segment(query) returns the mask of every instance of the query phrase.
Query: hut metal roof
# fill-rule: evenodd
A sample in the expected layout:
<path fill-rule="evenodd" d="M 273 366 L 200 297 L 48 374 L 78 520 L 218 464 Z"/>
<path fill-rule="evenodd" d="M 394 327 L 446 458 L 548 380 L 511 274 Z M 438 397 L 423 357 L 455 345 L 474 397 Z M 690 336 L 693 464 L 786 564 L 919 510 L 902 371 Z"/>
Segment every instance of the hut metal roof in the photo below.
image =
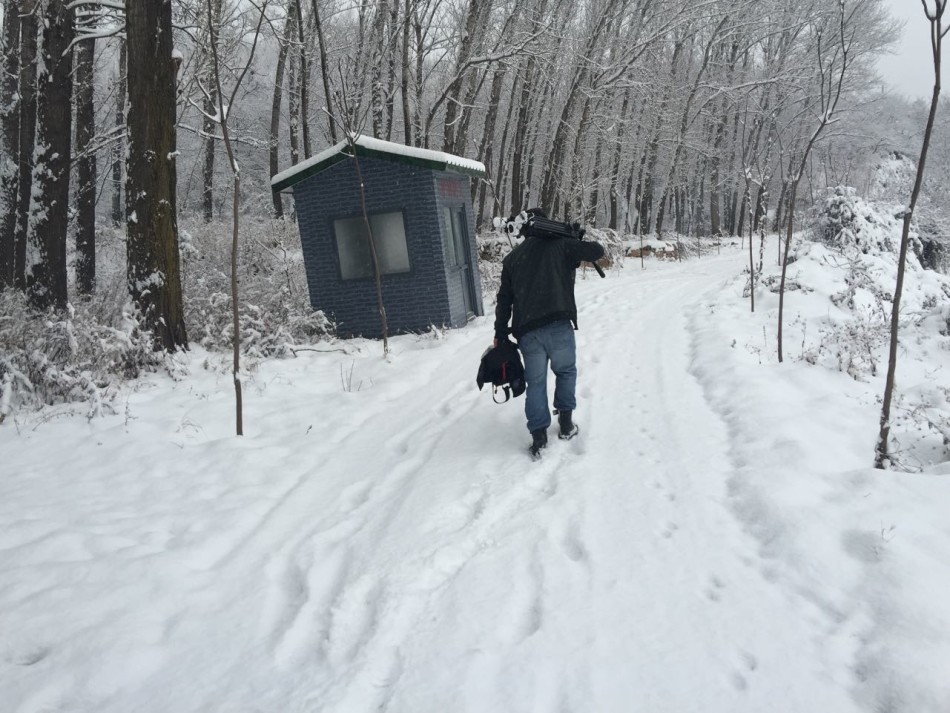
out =
<path fill-rule="evenodd" d="M 361 135 L 355 139 L 356 156 L 386 159 L 422 167 L 427 169 L 462 173 L 477 177 L 485 176 L 486 171 L 485 166 L 480 162 L 446 153 L 432 150 L 409 146 Z M 273 192 L 279 192 L 326 169 L 339 162 L 351 157 L 348 141 L 343 141 L 272 177 L 271 184 Z"/>

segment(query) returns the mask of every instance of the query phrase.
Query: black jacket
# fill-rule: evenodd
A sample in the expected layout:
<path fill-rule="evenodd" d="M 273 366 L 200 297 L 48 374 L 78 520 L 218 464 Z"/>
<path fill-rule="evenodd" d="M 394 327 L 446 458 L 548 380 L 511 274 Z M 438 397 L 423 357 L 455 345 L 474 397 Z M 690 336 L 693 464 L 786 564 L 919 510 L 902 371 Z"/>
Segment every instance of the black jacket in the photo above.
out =
<path fill-rule="evenodd" d="M 510 332 L 517 338 L 530 331 L 559 320 L 568 319 L 577 327 L 577 311 L 574 295 L 574 278 L 576 269 L 582 261 L 592 262 L 604 256 L 605 250 L 599 243 L 568 238 L 528 237 L 504 259 L 495 313 L 495 337 L 500 340 L 509 335 L 508 321 L 513 320 Z"/>

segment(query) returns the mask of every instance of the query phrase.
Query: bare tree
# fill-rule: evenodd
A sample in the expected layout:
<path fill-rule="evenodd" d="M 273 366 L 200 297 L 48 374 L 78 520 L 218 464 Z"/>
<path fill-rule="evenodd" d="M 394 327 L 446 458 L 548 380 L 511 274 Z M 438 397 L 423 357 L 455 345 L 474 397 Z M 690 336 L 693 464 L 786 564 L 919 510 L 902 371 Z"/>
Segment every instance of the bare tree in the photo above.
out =
<path fill-rule="evenodd" d="M 324 92 L 324 101 L 329 105 L 331 97 L 330 69 L 328 65 L 328 55 L 318 0 L 312 0 L 312 17 L 317 38 L 321 65 L 321 74 Z M 331 143 L 336 144 L 337 140 L 336 128 L 332 120 L 328 115 L 328 131 Z"/>
<path fill-rule="evenodd" d="M 361 169 L 358 145 L 359 129 L 365 122 L 365 117 L 361 117 L 351 103 L 347 85 L 341 75 L 340 80 L 340 88 L 336 98 L 339 114 L 344 119 L 339 119 L 331 114 L 331 119 L 339 123 L 339 128 L 347 145 L 349 155 L 353 160 L 359 186 L 362 213 L 369 243 L 377 300 L 377 305 L 380 318 L 384 357 L 389 355 L 388 336 L 388 322 L 382 290 L 381 273 L 375 237 L 373 232 L 366 201 L 365 186 Z M 354 120 L 359 123 L 350 126 L 349 120 Z"/>
<path fill-rule="evenodd" d="M 901 299 L 911 223 L 922 185 L 928 151 L 936 117 L 941 85 L 942 40 L 950 31 L 950 27 L 943 27 L 943 19 L 949 0 L 931 0 L 920 0 L 930 25 L 930 34 L 934 73 L 934 82 L 929 112 L 910 201 L 904 212 L 895 290 L 891 314 L 889 356 L 878 438 L 875 448 L 874 467 L 882 470 L 891 464 L 889 449 L 890 415 L 895 380 Z"/>
<path fill-rule="evenodd" d="M 26 236 L 26 288 L 32 304 L 39 309 L 55 308 L 64 309 L 67 303 L 67 281 L 66 248 L 69 214 L 70 159 L 72 154 L 71 112 L 63 107 L 71 107 L 73 88 L 73 56 L 70 50 L 74 35 L 73 12 L 64 0 L 41 0 L 38 8 L 40 27 L 37 78 L 35 145 L 33 149 L 34 161 Z"/>
<path fill-rule="evenodd" d="M 123 180 L 123 169 L 125 149 L 125 141 L 121 135 L 116 137 L 112 152 L 112 224 L 117 227 L 126 221 L 126 217 L 122 198 Z M 126 43 L 125 38 L 119 38 L 117 52 L 119 59 L 115 87 L 115 126 L 117 131 L 125 134 L 125 105 L 127 98 L 127 82 Z"/>
<path fill-rule="evenodd" d="M 215 114 L 218 105 L 217 86 L 214 75 L 216 68 L 212 66 L 213 62 L 212 51 L 202 44 L 202 57 L 200 61 L 201 66 L 198 71 L 198 82 L 204 92 L 203 121 L 203 143 L 204 161 L 202 173 L 202 200 L 203 218 L 206 223 L 213 221 L 214 209 L 214 184 L 215 158 L 217 139 L 215 132 L 216 127 Z M 203 15 L 206 25 L 203 29 L 210 46 L 214 51 L 219 45 L 223 0 L 212 0 L 207 6 L 206 11 Z"/>
<path fill-rule="evenodd" d="M 38 18 L 39 0 L 24 0 L 21 5 L 19 96 L 20 111 L 18 153 L 18 195 L 16 211 L 16 224 L 13 241 L 14 284 L 22 289 L 26 287 L 26 243 L 33 174 L 36 131 L 36 96 L 37 62 L 39 22 Z"/>
<path fill-rule="evenodd" d="M 309 90 L 310 78 L 309 45 L 304 22 L 303 9 L 303 0 L 294 0 L 297 16 L 298 44 L 300 68 L 299 94 L 300 100 L 300 124 L 303 143 L 304 159 L 309 158 L 312 154 L 312 145 L 310 135 L 309 110 Z M 312 15 L 308 21 L 313 22 Z"/>
<path fill-rule="evenodd" d="M 96 155 L 93 144 L 96 131 L 94 97 L 94 61 L 96 41 L 95 34 L 78 42 L 74 45 L 75 78 L 75 98 L 77 173 L 76 281 L 78 292 L 88 294 L 94 291 L 96 274 L 96 210 L 97 170 Z M 94 30 L 94 19 L 90 18 L 88 29 Z M 78 15 L 76 24 L 81 24 Z"/>
<path fill-rule="evenodd" d="M 591 72 L 603 50 L 601 43 L 603 35 L 608 31 L 614 15 L 622 6 L 625 0 L 606 0 L 602 7 L 591 9 L 592 15 L 579 60 L 574 67 L 568 91 L 562 107 L 545 168 L 540 197 L 540 203 L 556 213 L 556 203 L 560 192 L 569 145 L 572 123 L 579 103 L 585 98 Z"/>
<path fill-rule="evenodd" d="M 656 220 L 656 232 L 658 236 L 662 233 L 666 205 L 675 173 L 681 159 L 689 125 L 694 117 L 691 114 L 693 103 L 697 96 L 714 48 L 720 40 L 719 34 L 732 17 L 729 13 L 730 8 L 726 10 L 711 33 L 703 50 L 702 59 L 694 77 L 693 83 L 687 96 L 680 121 L 679 131 L 675 139 L 675 146 L 667 175 L 663 185 L 663 193 L 657 207 Z"/>
<path fill-rule="evenodd" d="M 16 225 L 18 194 L 18 173 L 20 118 L 20 103 L 18 91 L 20 30 L 19 3 L 14 0 L 6 0 L 3 4 L 3 25 L 0 37 L 0 290 L 14 285 L 14 237 Z"/>
<path fill-rule="evenodd" d="M 212 63 L 215 94 L 217 104 L 215 116 L 210 117 L 220 126 L 233 178 L 231 269 L 233 350 L 233 366 L 232 373 L 236 402 L 236 435 L 243 435 L 243 412 L 242 389 L 240 377 L 240 346 L 241 342 L 237 266 L 239 242 L 241 173 L 235 155 L 229 127 L 229 115 L 240 87 L 252 64 L 267 6 L 267 0 L 264 1 L 259 10 L 259 17 L 248 59 L 242 71 L 238 76 L 226 103 L 221 76 L 221 62 L 218 50 L 218 30 L 212 29 L 211 36 L 213 40 L 211 44 Z M 210 18 L 213 11 L 213 4 L 217 0 L 206 0 Z"/>
<path fill-rule="evenodd" d="M 271 177 L 279 173 L 279 140 L 281 111 L 283 96 L 283 85 L 289 49 L 291 41 L 290 32 L 293 26 L 293 15 L 288 15 L 285 20 L 283 34 L 278 37 L 279 47 L 275 73 L 274 88 L 272 99 L 269 145 L 269 165 Z M 283 218 L 283 204 L 280 192 L 272 191 L 273 205 L 273 214 L 275 218 Z"/>
<path fill-rule="evenodd" d="M 155 338 L 156 347 L 173 351 L 188 346 L 183 310 L 178 243 L 176 170 L 176 101 L 177 63 L 173 60 L 171 3 L 148 0 L 126 0 L 126 22 L 128 66 L 128 149 L 126 194 L 128 239 L 127 243 L 129 291 Z"/>
<path fill-rule="evenodd" d="M 786 276 L 794 225 L 794 210 L 798 188 L 806 168 L 810 152 L 827 126 L 837 120 L 835 113 L 841 97 L 845 77 L 852 64 L 851 49 L 855 41 L 856 30 L 851 22 L 863 3 L 858 1 L 850 12 L 846 12 L 845 3 L 839 0 L 837 20 L 833 41 L 825 42 L 825 26 L 822 22 L 814 28 L 818 86 L 818 94 L 811 102 L 811 112 L 817 116 L 816 122 L 804 146 L 797 169 L 790 179 L 788 193 L 787 228 L 780 281 L 777 338 L 777 353 L 779 362 L 783 362 L 783 319 Z"/>

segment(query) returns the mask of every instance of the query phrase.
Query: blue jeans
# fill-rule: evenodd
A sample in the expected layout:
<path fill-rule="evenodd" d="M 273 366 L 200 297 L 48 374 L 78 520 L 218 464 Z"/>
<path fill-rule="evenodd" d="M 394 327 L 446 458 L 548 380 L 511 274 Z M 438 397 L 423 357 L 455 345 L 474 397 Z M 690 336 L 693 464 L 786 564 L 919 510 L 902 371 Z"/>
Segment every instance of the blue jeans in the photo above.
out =
<path fill-rule="evenodd" d="M 573 327 L 569 319 L 546 325 L 522 335 L 518 343 L 524 359 L 526 386 L 525 412 L 528 430 L 532 432 L 549 427 L 552 421 L 547 398 L 547 373 L 549 361 L 556 378 L 554 398 L 554 408 L 559 411 L 574 411 L 576 404 L 575 393 L 577 376 L 575 335 Z"/>

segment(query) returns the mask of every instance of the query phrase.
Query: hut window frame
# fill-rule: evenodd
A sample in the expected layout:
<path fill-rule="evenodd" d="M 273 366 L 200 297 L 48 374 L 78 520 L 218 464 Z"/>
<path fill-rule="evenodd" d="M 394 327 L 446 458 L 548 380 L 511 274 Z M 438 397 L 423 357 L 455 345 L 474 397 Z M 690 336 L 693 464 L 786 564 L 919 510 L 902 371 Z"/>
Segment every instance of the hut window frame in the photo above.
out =
<path fill-rule="evenodd" d="M 361 215 L 333 219 L 333 226 L 342 280 L 354 280 L 374 277 L 369 236 L 365 226 L 365 218 Z M 409 258 L 404 214 L 402 210 L 372 213 L 368 216 L 376 246 L 380 275 L 403 274 L 411 271 L 411 264 Z"/>

